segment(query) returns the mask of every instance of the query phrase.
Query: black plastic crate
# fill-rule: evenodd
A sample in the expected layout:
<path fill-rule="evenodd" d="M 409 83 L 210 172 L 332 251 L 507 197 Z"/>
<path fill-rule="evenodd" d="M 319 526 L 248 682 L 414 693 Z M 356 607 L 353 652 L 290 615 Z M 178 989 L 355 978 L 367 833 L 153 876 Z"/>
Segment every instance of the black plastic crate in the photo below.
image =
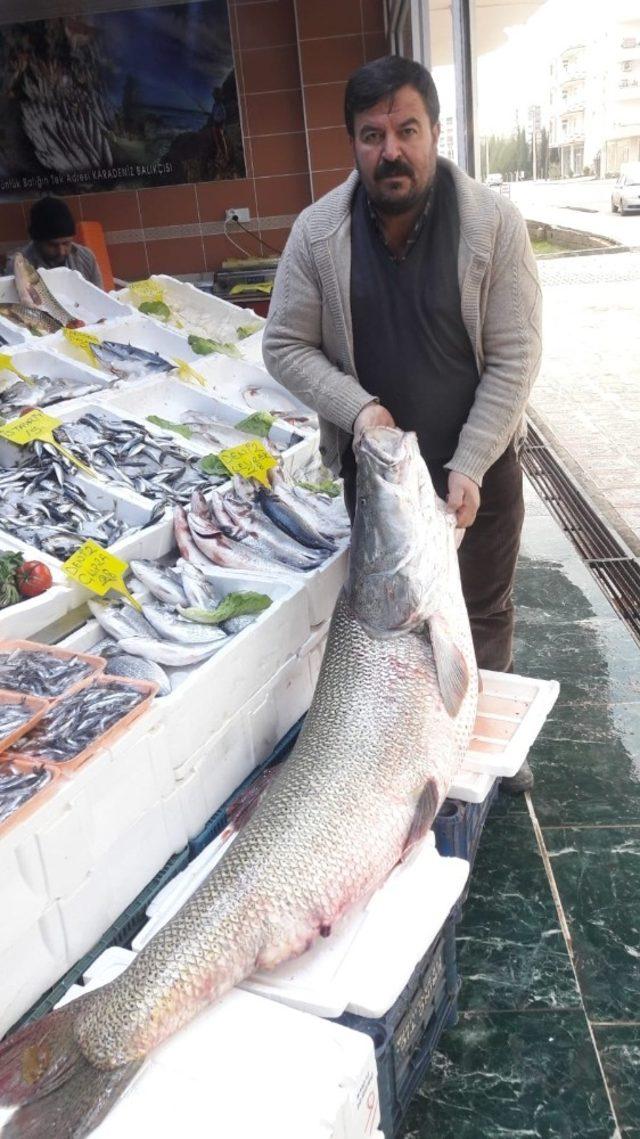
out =
<path fill-rule="evenodd" d="M 427 1070 L 443 1030 L 457 1021 L 457 997 L 460 984 L 456 967 L 455 918 L 452 912 L 435 941 L 425 954 L 393 1007 L 382 1018 L 372 1019 L 345 1012 L 336 1022 L 365 1033 L 374 1041 L 378 1076 L 381 1117 L 380 1125 L 387 1139 L 392 1139 L 409 1107 L 410 1102 Z"/>

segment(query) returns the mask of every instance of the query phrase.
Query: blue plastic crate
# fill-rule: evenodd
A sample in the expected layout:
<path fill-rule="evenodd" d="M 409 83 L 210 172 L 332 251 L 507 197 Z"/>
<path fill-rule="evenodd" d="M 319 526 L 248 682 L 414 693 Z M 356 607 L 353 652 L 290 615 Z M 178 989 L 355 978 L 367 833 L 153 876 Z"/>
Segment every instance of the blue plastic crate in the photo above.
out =
<path fill-rule="evenodd" d="M 437 850 L 443 856 L 454 856 L 468 860 L 472 870 L 485 821 L 498 794 L 499 782 L 497 778 L 483 803 L 466 803 L 459 800 L 446 799 L 433 825 Z"/>
<path fill-rule="evenodd" d="M 374 1042 L 377 1066 L 382 1129 L 387 1139 L 393 1138 L 429 1065 L 443 1030 L 457 1021 L 457 997 L 460 985 L 456 965 L 455 918 L 452 913 L 445 923 L 438 937 L 417 966 L 399 998 L 385 1016 L 375 1019 L 345 1013 L 336 1022 L 369 1035 Z"/>

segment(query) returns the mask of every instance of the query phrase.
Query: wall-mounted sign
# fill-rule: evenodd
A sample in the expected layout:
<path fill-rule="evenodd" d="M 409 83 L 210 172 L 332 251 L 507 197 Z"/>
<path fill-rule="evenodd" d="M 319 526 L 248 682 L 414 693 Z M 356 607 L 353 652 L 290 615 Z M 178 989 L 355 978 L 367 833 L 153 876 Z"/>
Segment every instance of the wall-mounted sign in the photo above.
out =
<path fill-rule="evenodd" d="M 245 168 L 231 42 L 227 0 L 198 0 L 133 10 L 77 15 L 0 26 L 0 193 L 73 193 L 244 177 Z"/>

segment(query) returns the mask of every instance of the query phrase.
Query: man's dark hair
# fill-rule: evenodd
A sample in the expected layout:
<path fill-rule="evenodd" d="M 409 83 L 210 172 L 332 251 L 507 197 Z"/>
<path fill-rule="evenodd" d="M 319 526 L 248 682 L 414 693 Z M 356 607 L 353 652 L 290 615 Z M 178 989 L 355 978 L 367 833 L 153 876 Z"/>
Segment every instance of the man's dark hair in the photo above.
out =
<path fill-rule="evenodd" d="M 413 87 L 421 95 L 433 127 L 439 121 L 440 107 L 436 86 L 429 71 L 416 61 L 394 55 L 389 55 L 367 63 L 351 75 L 346 86 L 344 110 L 346 127 L 350 137 L 353 137 L 355 115 L 372 107 L 386 96 L 391 96 L 400 88 L 407 85 Z"/>

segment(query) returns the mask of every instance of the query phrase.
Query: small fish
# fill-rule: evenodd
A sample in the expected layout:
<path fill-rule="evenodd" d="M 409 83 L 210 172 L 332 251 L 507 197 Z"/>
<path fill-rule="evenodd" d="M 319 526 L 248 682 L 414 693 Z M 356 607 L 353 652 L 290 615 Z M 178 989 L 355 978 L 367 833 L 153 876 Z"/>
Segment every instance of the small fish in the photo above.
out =
<path fill-rule="evenodd" d="M 0 395 L 0 403 L 3 414 L 8 418 L 19 415 L 25 407 L 44 407 L 52 403 L 85 395 L 102 389 L 101 384 L 89 380 L 85 382 L 69 378 L 51 378 L 47 376 L 33 376 L 30 383 L 19 381 L 4 390 Z"/>
<path fill-rule="evenodd" d="M 20 303 L 1 303 L 0 308 L 0 315 L 9 320 L 13 323 L 25 328 L 37 335 L 46 335 L 58 331 L 62 326 L 61 322 L 53 318 L 50 314 L 34 307 Z"/>
<path fill-rule="evenodd" d="M 53 698 L 60 696 L 74 684 L 90 675 L 95 670 L 91 663 L 74 656 L 61 657 L 47 651 L 44 647 L 34 645 L 34 650 L 16 649 L 8 652 L 0 650 L 0 688 L 42 697 Z"/>
<path fill-rule="evenodd" d="M 189 645 L 149 638 L 134 636 L 120 639 L 119 646 L 124 653 L 142 657 L 155 663 L 169 667 L 182 668 L 201 663 L 218 651 L 226 641 L 225 636 L 220 640 L 201 645 Z"/>
<path fill-rule="evenodd" d="M 318 532 L 293 505 L 275 491 L 269 492 L 261 488 L 257 496 L 257 503 L 271 521 L 288 535 L 304 546 L 330 554 L 336 551 L 336 543 L 321 536 Z"/>
<path fill-rule="evenodd" d="M 185 592 L 178 578 L 165 570 L 161 569 L 150 562 L 134 559 L 130 561 L 130 568 L 134 575 L 149 592 L 159 601 L 175 606 L 184 605 L 186 600 Z"/>
<path fill-rule="evenodd" d="M 25 706 L 24 699 L 13 702 L 0 704 L 0 739 L 10 735 L 18 728 L 28 721 L 33 716 L 33 711 L 29 707 Z"/>
<path fill-rule="evenodd" d="M 188 620 L 178 614 L 169 607 L 154 603 L 143 603 L 142 608 L 145 618 L 153 628 L 163 639 L 189 645 L 208 644 L 227 639 L 223 630 L 213 626 L 199 625 Z"/>
<path fill-rule="evenodd" d="M 110 636 L 119 641 L 123 637 L 135 635 L 140 636 L 146 636 L 153 635 L 153 630 L 142 614 L 130 605 L 107 603 L 89 600 L 87 604 L 89 609 L 99 624 Z"/>
<path fill-rule="evenodd" d="M 42 767 L 34 767 L 26 771 L 20 770 L 12 763 L 3 762 L 0 766 L 0 825 L 26 802 L 51 781 L 52 777 L 51 773 Z"/>
<path fill-rule="evenodd" d="M 159 688 L 158 697 L 169 695 L 171 691 L 171 683 L 167 674 L 158 664 L 140 657 L 124 653 L 116 646 L 116 651 L 109 655 L 104 675 L 117 676 L 133 679 L 150 681 L 158 684 Z"/>
<path fill-rule="evenodd" d="M 120 684 L 115 679 L 107 682 L 93 683 L 71 695 L 60 699 L 32 729 L 7 753 L 9 757 L 21 754 L 39 758 L 45 761 L 66 762 L 78 755 L 103 735 L 132 709 L 144 699 L 146 694 L 135 688 Z"/>
<path fill-rule="evenodd" d="M 120 378 L 125 379 L 140 375 L 149 372 L 168 372 L 174 369 L 174 364 L 166 360 L 156 353 L 147 351 L 130 344 L 107 341 L 103 341 L 98 344 L 92 344 L 92 351 L 102 366 Z"/>
<path fill-rule="evenodd" d="M 14 275 L 16 288 L 21 302 L 47 314 L 61 325 L 72 327 L 80 327 L 85 323 L 77 319 L 62 306 L 53 295 L 38 272 L 25 257 L 22 253 L 17 252 L 14 257 Z"/>

